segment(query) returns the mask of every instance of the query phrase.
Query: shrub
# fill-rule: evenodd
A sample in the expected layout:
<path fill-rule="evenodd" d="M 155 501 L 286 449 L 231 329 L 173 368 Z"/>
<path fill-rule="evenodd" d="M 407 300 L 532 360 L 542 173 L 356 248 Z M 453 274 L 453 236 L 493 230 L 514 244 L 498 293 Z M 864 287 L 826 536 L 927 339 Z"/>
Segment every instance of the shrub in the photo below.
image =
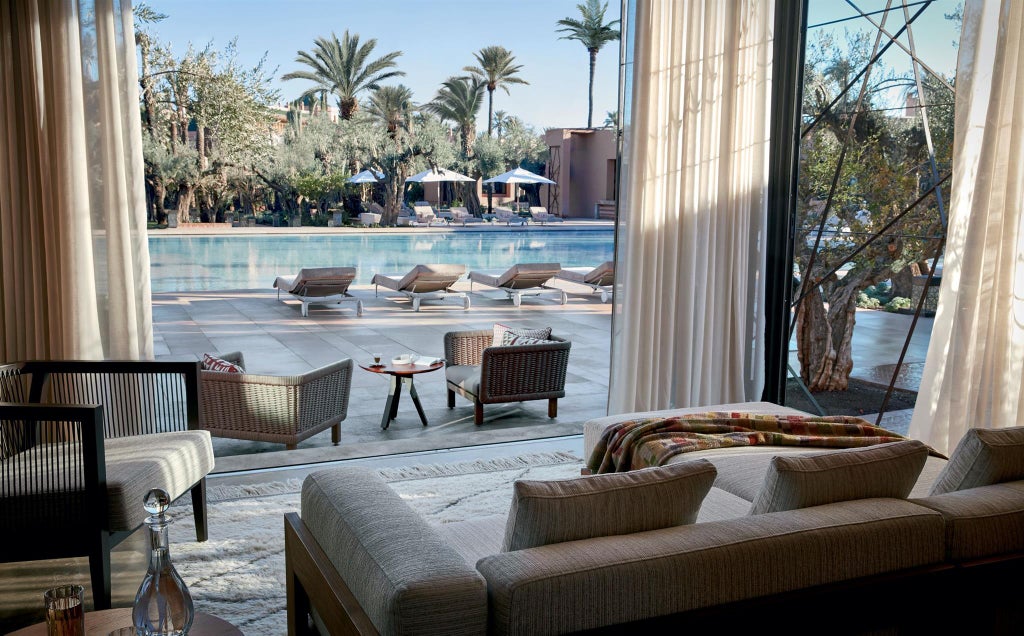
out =
<path fill-rule="evenodd" d="M 880 301 L 876 298 L 871 296 L 864 292 L 860 292 L 858 295 L 856 304 L 858 308 L 873 309 L 878 309 L 882 306 Z"/>
<path fill-rule="evenodd" d="M 911 299 L 904 297 L 895 297 L 884 306 L 885 311 L 894 312 L 905 310 L 909 310 L 913 308 L 913 302 Z"/>

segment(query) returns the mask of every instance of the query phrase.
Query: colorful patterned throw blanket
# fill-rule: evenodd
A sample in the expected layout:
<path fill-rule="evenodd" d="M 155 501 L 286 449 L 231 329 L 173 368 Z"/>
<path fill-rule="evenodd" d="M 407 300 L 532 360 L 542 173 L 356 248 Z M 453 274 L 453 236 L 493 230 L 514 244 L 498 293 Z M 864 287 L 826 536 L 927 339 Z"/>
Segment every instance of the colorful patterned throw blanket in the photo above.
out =
<path fill-rule="evenodd" d="M 897 434 L 872 425 L 860 418 L 849 416 L 820 417 L 726 412 L 706 412 L 667 418 L 653 418 L 621 422 L 607 427 L 589 459 L 588 468 L 595 473 L 621 472 L 665 464 L 672 457 L 683 453 L 711 449 L 758 445 L 842 448 L 860 447 L 907 439 Z"/>

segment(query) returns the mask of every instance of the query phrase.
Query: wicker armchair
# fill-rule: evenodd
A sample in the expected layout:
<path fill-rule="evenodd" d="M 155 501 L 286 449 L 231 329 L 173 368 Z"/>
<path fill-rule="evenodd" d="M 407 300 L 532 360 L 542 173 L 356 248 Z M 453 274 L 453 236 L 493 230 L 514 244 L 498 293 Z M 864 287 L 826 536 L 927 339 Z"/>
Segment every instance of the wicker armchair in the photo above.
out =
<path fill-rule="evenodd" d="M 201 409 L 204 428 L 214 436 L 285 444 L 288 450 L 294 450 L 298 443 L 327 429 L 332 428 L 332 442 L 336 445 L 340 440 L 340 422 L 346 418 L 351 384 L 352 360 L 346 359 L 300 375 L 286 376 L 230 373 L 203 370 Z M 244 359 L 240 352 L 217 355 L 244 368 Z"/>
<path fill-rule="evenodd" d="M 175 499 L 190 491 L 199 542 L 207 539 L 205 476 L 215 465 L 209 433 L 199 430 L 199 364 L 178 362 L 98 361 L 34 361 L 0 366 L 0 399 L 9 401 L 0 405 L 0 538 L 0 562 L 88 556 L 95 609 L 110 608 L 110 550 L 139 527 L 147 516 L 140 503 L 150 488 L 162 488 Z"/>
<path fill-rule="evenodd" d="M 474 420 L 477 425 L 483 424 L 483 404 L 517 402 L 548 399 L 548 417 L 557 418 L 557 399 L 565 396 L 564 388 L 571 342 L 552 336 L 552 344 L 492 346 L 493 330 L 447 332 L 444 337 L 448 407 L 455 408 L 455 392 L 472 401 L 475 407 Z"/>

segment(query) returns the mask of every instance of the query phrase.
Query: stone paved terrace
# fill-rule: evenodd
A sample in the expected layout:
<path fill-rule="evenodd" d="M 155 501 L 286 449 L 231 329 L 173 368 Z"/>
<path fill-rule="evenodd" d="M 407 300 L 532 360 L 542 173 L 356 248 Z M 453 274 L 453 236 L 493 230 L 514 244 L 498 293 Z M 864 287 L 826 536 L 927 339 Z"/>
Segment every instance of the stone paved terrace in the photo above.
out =
<path fill-rule="evenodd" d="M 455 410 L 447 409 L 443 370 L 417 375 L 416 386 L 431 425 L 422 428 L 408 395 L 403 394 L 397 419 L 386 432 L 379 428 L 388 389 L 388 378 L 355 368 L 348 418 L 342 424 L 342 444 L 333 447 L 328 430 L 300 444 L 297 450 L 285 451 L 283 445 L 218 438 L 214 440 L 218 472 L 312 463 L 350 458 L 441 449 L 580 434 L 585 420 L 605 415 L 608 381 L 611 304 L 604 304 L 585 287 L 554 281 L 569 292 L 569 303 L 563 307 L 550 297 L 528 298 L 516 309 L 502 292 L 477 286 L 468 312 L 455 302 L 426 301 L 417 314 L 404 297 L 383 291 L 375 298 L 372 286 L 353 286 L 352 293 L 364 301 L 364 315 L 357 318 L 353 304 L 311 307 L 309 318 L 302 318 L 296 300 L 278 301 L 274 289 L 153 294 L 154 338 L 157 359 L 195 360 L 205 352 L 243 351 L 250 373 L 296 374 L 345 358 L 369 362 L 371 352 L 381 351 L 387 359 L 402 352 L 443 356 L 443 333 L 454 330 L 490 329 L 495 321 L 515 326 L 551 326 L 555 334 L 572 340 L 565 398 L 559 401 L 559 418 L 548 419 L 545 401 L 485 406 L 485 424 L 474 426 L 472 404 L 457 395 Z M 854 347 L 854 376 L 886 385 L 911 317 L 875 311 L 859 311 Z M 910 372 L 898 386 L 916 390 L 931 328 L 931 319 L 922 319 L 905 362 Z M 214 228 L 185 227 L 172 232 L 184 234 L 254 232 L 269 233 L 267 228 Z M 906 411 L 886 420 L 905 430 Z M 324 232 L 323 228 L 278 228 L 291 233 Z M 468 282 L 460 282 L 455 288 L 468 291 Z M 425 227 L 417 231 L 446 231 Z M 790 362 L 798 369 L 794 352 Z"/>

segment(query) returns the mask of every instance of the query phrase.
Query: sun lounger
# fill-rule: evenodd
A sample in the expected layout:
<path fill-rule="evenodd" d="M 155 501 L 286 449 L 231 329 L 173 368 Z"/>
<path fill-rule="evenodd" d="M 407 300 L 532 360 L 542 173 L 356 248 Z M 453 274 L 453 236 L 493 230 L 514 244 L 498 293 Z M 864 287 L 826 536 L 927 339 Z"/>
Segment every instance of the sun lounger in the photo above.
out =
<path fill-rule="evenodd" d="M 467 293 L 454 291 L 450 288 L 465 274 L 466 269 L 464 265 L 442 264 L 421 265 L 417 266 L 400 279 L 394 278 L 380 274 L 375 274 L 371 282 L 375 287 L 375 295 L 380 286 L 403 294 L 411 300 L 414 311 L 419 311 L 421 300 L 457 298 L 462 299 L 464 309 L 469 309 L 471 302 Z"/>
<path fill-rule="evenodd" d="M 436 216 L 434 213 L 432 208 L 428 205 L 424 205 L 414 204 L 413 209 L 417 224 L 423 224 L 428 225 L 435 220 Z"/>
<path fill-rule="evenodd" d="M 452 207 L 450 210 L 452 217 L 451 223 L 460 224 L 464 226 L 468 223 L 477 223 L 482 221 L 471 214 L 466 207 Z"/>
<path fill-rule="evenodd" d="M 607 302 L 611 296 L 614 279 L 614 265 L 613 261 L 608 261 L 595 268 L 568 268 L 562 269 L 556 274 L 556 278 L 589 287 L 596 293 L 600 292 L 602 302 Z"/>
<path fill-rule="evenodd" d="M 304 268 L 294 277 L 278 277 L 272 285 L 277 289 L 278 300 L 282 290 L 301 301 L 301 315 L 307 317 L 309 304 L 340 304 L 347 301 L 356 302 L 357 316 L 362 316 L 362 302 L 347 292 L 356 275 L 356 269 L 352 267 L 340 267 L 338 268 Z"/>
<path fill-rule="evenodd" d="M 496 218 L 499 223 L 504 223 L 510 226 L 514 224 L 523 225 L 528 223 L 527 219 L 520 217 L 514 210 L 498 207 L 500 208 L 494 208 L 494 213 Z"/>
<path fill-rule="evenodd" d="M 473 283 L 478 283 L 500 289 L 505 292 L 517 307 L 521 305 L 523 295 L 536 296 L 547 294 L 554 294 L 560 296 L 560 304 L 565 305 L 567 301 L 567 294 L 561 289 L 548 287 L 544 284 L 554 277 L 561 270 L 560 263 L 522 263 L 516 265 L 497 277 L 474 271 L 469 273 L 470 291 L 473 291 Z"/>
<path fill-rule="evenodd" d="M 556 215 L 548 213 L 545 207 L 541 206 L 531 206 L 529 210 L 532 218 L 542 225 L 552 222 L 563 222 L 562 218 Z"/>

